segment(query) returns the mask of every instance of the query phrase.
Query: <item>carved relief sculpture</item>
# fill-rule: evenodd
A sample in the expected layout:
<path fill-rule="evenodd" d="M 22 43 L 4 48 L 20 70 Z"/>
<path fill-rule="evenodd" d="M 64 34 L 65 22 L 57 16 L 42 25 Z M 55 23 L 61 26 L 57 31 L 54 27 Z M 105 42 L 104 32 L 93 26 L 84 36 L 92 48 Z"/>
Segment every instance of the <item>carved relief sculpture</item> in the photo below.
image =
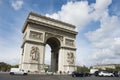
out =
<path fill-rule="evenodd" d="M 38 61 L 39 57 L 39 48 L 38 47 L 34 47 L 34 45 L 31 49 L 30 56 L 32 61 L 33 60 Z"/>
<path fill-rule="evenodd" d="M 39 40 L 43 40 L 43 34 L 41 33 L 36 32 L 32 31 L 30 31 L 30 38 Z"/>
<path fill-rule="evenodd" d="M 68 52 L 67 55 L 67 60 L 68 64 L 74 64 L 74 54 L 72 52 Z"/>
<path fill-rule="evenodd" d="M 66 39 L 65 42 L 66 45 L 70 46 L 74 46 L 74 40 Z"/>

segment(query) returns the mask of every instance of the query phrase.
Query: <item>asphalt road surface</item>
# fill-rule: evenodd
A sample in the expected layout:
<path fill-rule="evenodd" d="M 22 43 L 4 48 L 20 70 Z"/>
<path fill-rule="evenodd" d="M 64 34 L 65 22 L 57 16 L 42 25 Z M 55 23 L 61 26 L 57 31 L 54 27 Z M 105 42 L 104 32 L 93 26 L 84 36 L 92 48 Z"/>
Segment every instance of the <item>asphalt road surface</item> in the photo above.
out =
<path fill-rule="evenodd" d="M 64 75 L 42 75 L 36 74 L 38 75 L 34 74 L 29 74 L 25 76 L 21 75 L 9 75 L 9 73 L 0 73 L 0 80 L 120 80 L 120 77 L 97 77 L 93 76 L 89 77 L 75 77 Z"/>

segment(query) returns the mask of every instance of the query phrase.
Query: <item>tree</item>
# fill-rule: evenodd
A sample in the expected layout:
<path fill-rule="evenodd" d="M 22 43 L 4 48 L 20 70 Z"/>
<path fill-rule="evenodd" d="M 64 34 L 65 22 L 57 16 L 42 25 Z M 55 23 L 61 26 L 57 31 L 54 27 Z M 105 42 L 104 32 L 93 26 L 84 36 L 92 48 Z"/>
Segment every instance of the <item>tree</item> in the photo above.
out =
<path fill-rule="evenodd" d="M 88 67 L 84 66 L 82 67 L 77 67 L 77 71 L 80 72 L 89 72 L 90 70 Z"/>
<path fill-rule="evenodd" d="M 0 71 L 9 71 L 11 67 L 12 66 L 8 64 L 3 62 L 0 62 Z"/>
<path fill-rule="evenodd" d="M 18 68 L 20 66 L 18 65 L 12 65 L 12 68 Z"/>
<path fill-rule="evenodd" d="M 107 71 L 111 71 L 111 72 L 115 70 L 116 69 L 110 68 L 106 68 Z"/>
<path fill-rule="evenodd" d="M 114 68 L 118 71 L 120 71 L 120 66 L 116 66 L 116 68 Z"/>
<path fill-rule="evenodd" d="M 11 65 L 4 62 L 0 62 L 0 71 L 6 71 L 4 72 L 9 71 L 10 71 L 10 69 L 14 67 L 14 68 L 18 68 L 18 65 Z"/>
<path fill-rule="evenodd" d="M 45 69 L 44 67 L 45 72 L 49 71 L 48 70 L 47 66 Z"/>

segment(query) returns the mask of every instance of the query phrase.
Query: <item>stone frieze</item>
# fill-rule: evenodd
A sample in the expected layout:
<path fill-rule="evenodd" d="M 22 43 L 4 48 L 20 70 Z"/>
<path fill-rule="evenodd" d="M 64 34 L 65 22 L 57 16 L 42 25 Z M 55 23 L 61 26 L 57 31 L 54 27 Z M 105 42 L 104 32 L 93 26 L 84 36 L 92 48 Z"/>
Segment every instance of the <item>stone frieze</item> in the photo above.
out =
<path fill-rule="evenodd" d="M 39 40 L 43 41 L 43 33 L 38 32 L 30 31 L 30 35 L 29 38 L 37 40 Z"/>

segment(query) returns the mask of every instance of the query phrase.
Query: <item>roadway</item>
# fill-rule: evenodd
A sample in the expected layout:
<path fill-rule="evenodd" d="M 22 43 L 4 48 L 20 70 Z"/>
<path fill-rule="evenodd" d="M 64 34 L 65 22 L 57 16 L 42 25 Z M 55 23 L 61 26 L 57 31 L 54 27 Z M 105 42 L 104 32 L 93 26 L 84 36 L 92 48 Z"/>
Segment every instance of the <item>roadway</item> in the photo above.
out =
<path fill-rule="evenodd" d="M 33 74 L 29 74 L 25 76 L 21 75 L 9 75 L 9 73 L 0 73 L 0 80 L 120 80 L 120 77 L 97 77 L 93 76 L 89 77 L 74 77 L 66 75 L 47 75 Z"/>

